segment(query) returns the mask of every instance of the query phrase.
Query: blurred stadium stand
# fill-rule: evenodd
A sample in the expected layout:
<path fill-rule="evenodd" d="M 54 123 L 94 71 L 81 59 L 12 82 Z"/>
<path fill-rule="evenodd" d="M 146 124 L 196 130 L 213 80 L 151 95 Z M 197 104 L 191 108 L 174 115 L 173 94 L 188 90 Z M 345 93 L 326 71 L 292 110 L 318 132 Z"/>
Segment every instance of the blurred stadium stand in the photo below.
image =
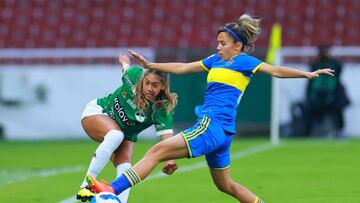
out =
<path fill-rule="evenodd" d="M 257 46 L 266 47 L 270 27 L 275 22 L 279 22 L 285 27 L 283 37 L 284 46 L 312 46 L 326 43 L 337 46 L 360 45 L 360 29 L 358 25 L 360 18 L 360 0 L 306 0 L 302 1 L 290 0 L 179 0 L 173 1 L 161 0 L 54 0 L 1 0 L 0 5 L 0 48 L 23 48 L 113 47 L 122 47 L 131 46 L 160 48 L 165 47 L 190 48 L 198 47 L 203 48 L 211 48 L 215 47 L 214 38 L 217 28 L 227 22 L 233 22 L 244 12 L 262 17 L 263 36 L 257 41 Z"/>
<path fill-rule="evenodd" d="M 108 54 L 100 54 L 115 48 L 140 47 L 150 47 L 154 49 L 155 60 L 159 62 L 170 61 L 191 61 L 200 59 L 216 51 L 216 32 L 218 28 L 228 22 L 235 22 L 241 14 L 245 13 L 262 18 L 262 33 L 256 43 L 256 56 L 263 59 L 266 54 L 270 29 L 275 22 L 279 22 L 283 27 L 283 47 L 312 47 L 322 44 L 327 44 L 337 47 L 360 46 L 360 0 L 199 0 L 44 0 L 0 0 L 0 69 L 9 65 L 34 65 L 38 64 L 59 65 L 70 64 L 89 65 L 100 64 L 117 65 L 116 53 Z M 239 115 L 246 115 L 251 121 L 245 123 L 244 131 L 252 131 L 251 124 L 257 121 L 255 128 L 263 132 L 268 130 L 270 101 L 265 101 L 259 106 L 253 105 L 262 92 L 248 95 L 249 100 L 241 102 L 243 107 Z M 191 95 L 183 85 L 185 80 L 191 89 L 197 86 L 193 81 L 203 81 L 204 77 L 200 75 L 187 78 L 178 79 L 177 76 L 172 77 L 173 90 L 181 95 L 190 95 L 180 98 L 180 105 L 194 105 L 202 102 L 202 93 L 205 87 L 201 86 Z M 283 61 L 288 64 L 297 63 L 308 64 L 315 54 L 297 56 L 296 54 L 288 55 Z M 265 92 L 270 92 L 269 78 L 255 78 L 258 86 L 262 86 Z M 178 121 L 184 121 L 188 115 L 192 115 L 193 109 L 180 107 Z M 340 55 L 342 62 L 360 62 L 360 56 Z M 37 57 L 23 57 L 29 53 L 42 53 Z M 72 57 L 67 55 L 75 50 L 79 50 Z M 90 49 L 92 57 L 84 56 Z"/>
<path fill-rule="evenodd" d="M 243 12 L 262 17 L 262 34 L 257 41 L 257 54 L 263 55 L 267 46 L 270 28 L 273 23 L 278 22 L 284 27 L 283 34 L 283 46 L 316 46 L 322 44 L 329 44 L 333 46 L 349 46 L 360 45 L 360 27 L 358 23 L 360 19 L 360 0 L 306 0 L 302 1 L 292 0 L 180 0 L 173 1 L 163 0 L 73 0 L 1 0 L 0 5 L 0 48 L 90 48 L 113 47 L 151 47 L 159 50 L 158 61 L 165 61 L 171 59 L 184 59 L 192 60 L 191 56 L 185 55 L 188 49 L 200 49 L 205 50 L 205 55 L 216 47 L 214 39 L 217 29 L 226 23 L 235 21 Z M 20 58 L 0 58 L 0 64 L 19 63 L 66 63 L 111 63 L 115 65 L 116 61 L 102 57 L 91 59 L 53 59 L 49 58 L 20 60 L 22 59 Z M 169 57 L 168 50 L 177 53 Z M 165 56 L 160 54 L 165 52 Z"/>

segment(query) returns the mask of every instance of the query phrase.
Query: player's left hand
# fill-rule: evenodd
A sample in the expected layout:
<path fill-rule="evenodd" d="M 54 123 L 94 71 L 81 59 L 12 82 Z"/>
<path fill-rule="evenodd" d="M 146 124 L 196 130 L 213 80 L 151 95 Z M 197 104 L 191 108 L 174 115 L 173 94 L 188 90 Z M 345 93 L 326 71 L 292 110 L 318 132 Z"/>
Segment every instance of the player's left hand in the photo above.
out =
<path fill-rule="evenodd" d="M 131 61 L 130 63 L 130 60 L 128 56 L 121 53 L 120 52 L 118 59 L 119 63 L 124 66 L 125 64 L 130 65 Z"/>
<path fill-rule="evenodd" d="M 308 77 L 309 79 L 313 79 L 319 77 L 319 75 L 323 74 L 333 76 L 335 75 L 333 74 L 335 71 L 331 69 L 327 68 L 323 69 L 319 69 L 310 73 Z"/>
<path fill-rule="evenodd" d="M 150 64 L 151 64 L 144 56 L 139 54 L 136 52 L 132 50 L 129 50 L 129 54 L 133 56 L 144 68 L 149 68 Z"/>
<path fill-rule="evenodd" d="M 174 161 L 170 160 L 171 161 L 167 161 L 165 165 L 162 169 L 162 172 L 168 175 L 172 175 L 177 169 L 178 168 L 176 163 Z"/>

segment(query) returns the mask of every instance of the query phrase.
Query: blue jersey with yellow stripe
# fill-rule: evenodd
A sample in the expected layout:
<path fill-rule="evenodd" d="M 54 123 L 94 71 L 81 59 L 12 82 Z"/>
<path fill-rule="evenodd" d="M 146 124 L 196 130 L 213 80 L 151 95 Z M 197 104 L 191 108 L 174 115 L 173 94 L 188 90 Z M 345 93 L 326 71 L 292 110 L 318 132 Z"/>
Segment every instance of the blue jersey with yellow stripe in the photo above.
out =
<path fill-rule="evenodd" d="M 208 71 L 209 71 L 207 78 L 207 89 L 204 100 L 204 105 L 196 108 L 196 114 L 201 117 L 203 115 L 208 115 L 219 122 L 222 127 L 228 132 L 232 133 L 236 133 L 235 131 L 236 109 L 240 101 L 241 97 L 250 81 L 252 74 L 256 72 L 263 62 L 254 57 L 248 55 L 244 53 L 242 53 L 228 60 L 221 60 L 219 54 L 214 54 L 200 61 L 202 67 Z"/>

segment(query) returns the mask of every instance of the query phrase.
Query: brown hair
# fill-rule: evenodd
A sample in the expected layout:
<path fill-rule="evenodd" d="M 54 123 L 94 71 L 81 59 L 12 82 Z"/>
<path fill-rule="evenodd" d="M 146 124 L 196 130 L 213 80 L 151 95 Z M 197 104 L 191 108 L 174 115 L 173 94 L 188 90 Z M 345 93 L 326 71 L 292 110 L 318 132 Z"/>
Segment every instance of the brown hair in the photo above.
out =
<path fill-rule="evenodd" d="M 143 83 L 144 79 L 147 75 L 151 73 L 157 75 L 160 79 L 161 83 L 164 85 L 164 89 L 160 91 L 159 95 L 156 97 L 156 101 L 155 103 L 156 107 L 161 108 L 166 108 L 167 111 L 170 112 L 176 107 L 177 103 L 177 95 L 176 93 L 172 93 L 170 92 L 169 81 L 169 74 L 154 70 L 147 70 L 139 80 L 136 85 L 135 98 L 135 105 L 144 112 L 147 112 L 150 107 L 150 103 L 145 97 L 142 88 Z"/>
<path fill-rule="evenodd" d="M 218 34 L 221 32 L 226 32 L 233 38 L 234 42 L 240 41 L 244 44 L 241 51 L 246 53 L 254 51 L 255 46 L 254 44 L 257 38 L 260 33 L 260 23 L 261 19 L 252 17 L 247 14 L 244 14 L 239 17 L 237 23 L 229 23 L 227 24 L 223 27 L 218 30 Z M 228 32 L 227 29 L 229 29 L 237 36 L 233 36 L 233 34 Z"/>

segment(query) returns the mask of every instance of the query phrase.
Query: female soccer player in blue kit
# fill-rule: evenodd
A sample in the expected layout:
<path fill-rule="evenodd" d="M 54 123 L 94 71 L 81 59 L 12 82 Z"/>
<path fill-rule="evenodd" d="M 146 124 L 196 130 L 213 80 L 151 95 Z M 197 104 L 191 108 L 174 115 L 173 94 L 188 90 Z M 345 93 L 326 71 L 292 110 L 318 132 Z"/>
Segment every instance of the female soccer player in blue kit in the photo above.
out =
<path fill-rule="evenodd" d="M 98 181 L 91 176 L 86 177 L 91 189 L 95 192 L 109 191 L 117 194 L 145 179 L 156 166 L 161 162 L 168 160 L 188 157 L 193 158 L 205 155 L 214 182 L 219 190 L 232 196 L 242 203 L 264 203 L 261 199 L 243 186 L 233 181 L 230 176 L 230 148 L 232 136 L 236 133 L 235 129 L 236 109 L 252 75 L 257 72 L 264 73 L 280 78 L 304 78 L 313 79 L 322 74 L 333 75 L 331 69 L 322 69 L 312 72 L 306 72 L 284 67 L 267 64 L 253 57 L 246 54 L 254 49 L 254 43 L 260 32 L 259 20 L 244 14 L 239 19 L 237 23 L 230 23 L 219 29 L 217 36 L 217 53 L 199 61 L 188 63 L 151 63 L 142 56 L 132 51 L 129 52 L 146 68 L 177 74 L 193 73 L 203 71 L 208 71 L 207 82 L 207 89 L 204 99 L 204 105 L 196 107 L 195 112 L 198 117 L 198 122 L 192 127 L 181 132 L 175 136 L 159 143 L 152 147 L 140 161 L 109 185 Z"/>

